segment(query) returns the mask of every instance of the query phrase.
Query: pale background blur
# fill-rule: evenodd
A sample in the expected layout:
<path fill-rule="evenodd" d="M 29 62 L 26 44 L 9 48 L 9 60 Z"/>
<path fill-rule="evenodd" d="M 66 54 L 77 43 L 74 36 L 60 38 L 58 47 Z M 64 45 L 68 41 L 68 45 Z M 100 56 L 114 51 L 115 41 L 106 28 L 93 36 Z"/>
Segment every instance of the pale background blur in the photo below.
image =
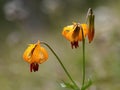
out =
<path fill-rule="evenodd" d="M 120 29 L 120 0 L 62 0 L 0 0 L 0 90 L 68 90 L 70 89 L 61 88 L 59 84 L 62 80 L 70 82 L 60 65 L 57 61 L 55 57 L 47 47 L 46 48 L 49 54 L 49 60 L 39 66 L 39 71 L 34 73 L 29 71 L 29 64 L 23 61 L 22 55 L 24 51 L 29 43 L 35 43 L 39 40 L 47 42 L 55 51 L 62 61 L 67 68 L 73 78 L 79 86 L 82 81 L 82 45 L 83 44 L 79 43 L 80 47 L 77 49 L 71 49 L 70 44 L 63 36 L 62 38 L 61 32 L 64 26 L 72 24 L 73 21 L 83 23 L 85 22 L 85 19 L 88 8 L 91 7 L 94 11 L 95 17 L 95 37 L 91 45 L 86 38 L 86 68 L 87 78 L 89 77 L 93 79 L 94 81 L 93 85 L 88 90 L 120 90 Z"/>

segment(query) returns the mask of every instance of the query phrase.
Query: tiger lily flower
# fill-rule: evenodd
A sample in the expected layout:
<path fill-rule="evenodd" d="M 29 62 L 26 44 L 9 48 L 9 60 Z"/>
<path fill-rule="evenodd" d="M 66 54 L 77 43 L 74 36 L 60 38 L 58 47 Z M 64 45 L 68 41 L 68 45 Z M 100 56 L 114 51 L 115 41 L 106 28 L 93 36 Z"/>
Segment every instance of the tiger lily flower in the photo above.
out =
<path fill-rule="evenodd" d="M 31 73 L 33 70 L 34 72 L 38 71 L 39 67 L 39 64 L 41 64 L 47 60 L 48 58 L 48 54 L 45 48 L 41 47 L 40 42 L 39 40 L 36 44 L 29 44 L 29 45 L 23 54 L 23 58 L 26 62 L 30 63 L 30 69 Z"/>
<path fill-rule="evenodd" d="M 65 38 L 71 42 L 71 46 L 72 48 L 75 47 L 75 48 L 79 47 L 78 42 L 78 41 L 82 41 L 84 36 L 84 39 L 88 34 L 88 28 L 87 24 L 83 24 L 75 23 L 74 21 L 73 25 L 70 25 L 63 28 L 62 34 Z M 83 32 L 83 37 L 82 34 L 82 30 Z"/>

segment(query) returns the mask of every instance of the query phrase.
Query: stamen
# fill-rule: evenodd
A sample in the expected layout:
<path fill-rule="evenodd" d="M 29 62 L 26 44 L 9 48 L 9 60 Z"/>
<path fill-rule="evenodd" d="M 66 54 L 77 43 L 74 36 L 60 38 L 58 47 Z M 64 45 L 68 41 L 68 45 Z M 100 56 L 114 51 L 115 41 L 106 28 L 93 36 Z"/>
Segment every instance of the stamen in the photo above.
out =
<path fill-rule="evenodd" d="M 79 41 L 73 41 L 75 42 L 71 42 L 71 46 L 73 50 L 74 46 L 75 48 L 79 47 L 78 42 Z"/>
<path fill-rule="evenodd" d="M 39 67 L 39 64 L 37 63 L 31 63 L 30 65 L 30 69 L 31 73 L 33 70 L 34 72 L 38 71 Z"/>
<path fill-rule="evenodd" d="M 30 66 L 30 72 L 32 72 L 34 64 L 35 63 L 31 63 Z"/>

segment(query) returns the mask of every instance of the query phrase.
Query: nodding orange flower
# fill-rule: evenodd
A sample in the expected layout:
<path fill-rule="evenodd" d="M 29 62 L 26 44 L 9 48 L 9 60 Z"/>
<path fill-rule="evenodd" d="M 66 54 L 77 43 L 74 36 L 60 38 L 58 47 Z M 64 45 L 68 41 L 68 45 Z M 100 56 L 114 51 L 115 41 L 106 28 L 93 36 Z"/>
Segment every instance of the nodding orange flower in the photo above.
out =
<path fill-rule="evenodd" d="M 82 41 L 83 39 L 83 37 L 84 36 L 85 39 L 86 35 L 88 35 L 88 28 L 87 24 L 83 24 L 75 23 L 74 21 L 73 25 L 70 25 L 63 28 L 62 34 L 65 38 L 71 42 L 71 46 L 72 48 L 75 47 L 75 48 L 79 47 L 78 42 L 78 41 Z M 83 31 L 83 35 L 82 37 L 82 29 Z"/>
<path fill-rule="evenodd" d="M 40 64 L 44 62 L 48 59 L 48 54 L 45 48 L 41 47 L 40 42 L 39 40 L 36 44 L 30 44 L 26 50 L 25 51 L 23 55 L 23 59 L 27 62 L 30 63 L 30 69 L 31 73 L 33 71 L 35 71 L 33 72 L 38 71 L 39 67 L 39 63 Z"/>

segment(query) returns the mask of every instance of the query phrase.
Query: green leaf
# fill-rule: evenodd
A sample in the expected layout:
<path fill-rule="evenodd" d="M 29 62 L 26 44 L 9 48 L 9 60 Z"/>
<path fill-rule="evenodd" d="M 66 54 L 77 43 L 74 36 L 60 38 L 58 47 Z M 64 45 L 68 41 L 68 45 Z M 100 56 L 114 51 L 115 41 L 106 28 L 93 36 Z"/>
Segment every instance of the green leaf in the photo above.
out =
<path fill-rule="evenodd" d="M 88 79 L 88 81 L 81 89 L 81 90 L 85 90 L 91 86 L 92 84 L 92 80 L 90 79 Z"/>
<path fill-rule="evenodd" d="M 70 89 L 77 90 L 76 86 L 73 85 L 73 84 L 62 81 L 64 82 L 60 83 L 60 86 L 64 88 L 69 88 Z"/>

